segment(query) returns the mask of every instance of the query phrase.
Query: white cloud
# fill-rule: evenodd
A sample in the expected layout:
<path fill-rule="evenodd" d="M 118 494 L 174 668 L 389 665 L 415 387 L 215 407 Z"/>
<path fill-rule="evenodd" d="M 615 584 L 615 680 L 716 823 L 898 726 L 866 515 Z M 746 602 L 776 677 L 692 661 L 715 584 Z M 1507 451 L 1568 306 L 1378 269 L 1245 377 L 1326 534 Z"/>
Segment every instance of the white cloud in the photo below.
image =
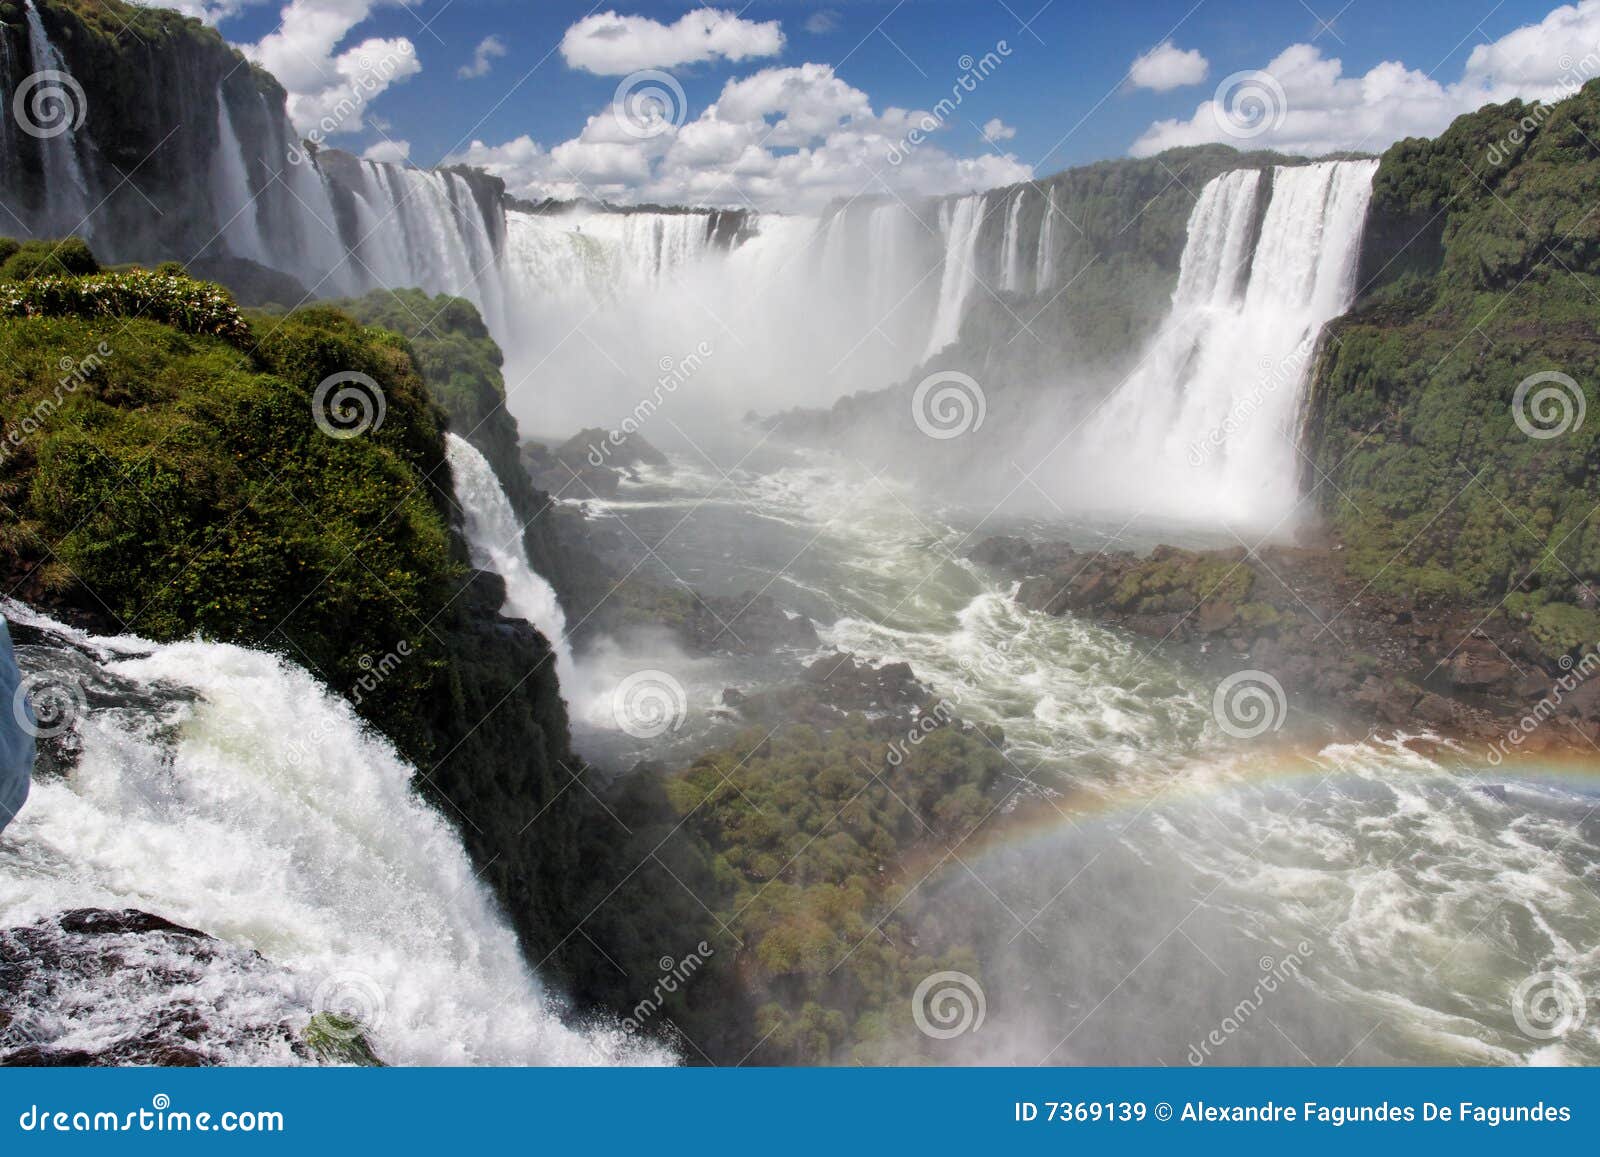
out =
<path fill-rule="evenodd" d="M 733 61 L 777 55 L 785 43 L 779 22 L 750 22 L 729 11 L 702 8 L 691 11 L 670 26 L 646 17 L 620 15 L 612 11 L 583 18 L 568 28 L 561 42 L 561 53 L 569 66 L 603 75 L 622 75 L 646 68 L 669 68 L 721 58 Z"/>
<path fill-rule="evenodd" d="M 1197 84 L 1205 80 L 1209 71 L 1209 61 L 1197 50 L 1180 50 L 1168 39 L 1133 60 L 1129 73 L 1129 84 L 1133 87 L 1165 92 L 1181 87 Z"/>
<path fill-rule="evenodd" d="M 373 144 L 363 151 L 362 157 L 367 160 L 378 162 L 401 163 L 409 159 L 411 148 L 410 142 L 402 139 L 386 139 Z"/>
<path fill-rule="evenodd" d="M 642 141 L 625 130 L 608 108 L 590 118 L 578 137 L 546 149 L 525 135 L 497 146 L 478 141 L 451 161 L 481 166 L 506 180 L 511 192 L 523 196 L 743 206 L 794 211 L 817 210 L 836 199 L 890 193 L 906 197 L 978 190 L 1029 179 L 1032 168 L 1009 155 L 954 156 L 931 144 L 906 148 L 906 131 L 932 114 L 894 107 L 875 113 L 866 94 L 839 78 L 829 65 L 810 63 L 790 68 L 769 68 L 726 83 L 716 102 L 679 127 Z"/>
<path fill-rule="evenodd" d="M 1018 132 L 1015 128 L 1006 124 L 999 118 L 993 118 L 984 124 L 982 131 L 984 138 L 992 143 L 1013 139 Z"/>
<path fill-rule="evenodd" d="M 1380 150 L 1405 136 L 1438 134 L 1457 116 L 1487 104 L 1514 98 L 1557 100 L 1600 73 L 1600 0 L 1584 0 L 1552 10 L 1543 20 L 1473 49 L 1458 81 L 1446 85 L 1397 61 L 1380 62 L 1361 76 L 1345 76 L 1342 62 L 1310 44 L 1291 44 L 1257 74 L 1231 77 L 1186 120 L 1162 120 L 1151 125 L 1131 146 L 1132 155 L 1145 156 L 1176 146 L 1218 142 L 1311 155 L 1344 149 Z"/>
<path fill-rule="evenodd" d="M 832 10 L 822 10 L 812 14 L 805 20 L 803 27 L 805 31 L 814 35 L 820 35 L 832 31 L 838 27 L 839 21 L 838 13 Z"/>
<path fill-rule="evenodd" d="M 497 35 L 491 34 L 483 39 L 476 47 L 472 61 L 458 70 L 458 77 L 465 79 L 479 78 L 488 74 L 493 66 L 493 60 L 504 56 L 507 51 L 506 43 Z"/>
<path fill-rule="evenodd" d="M 200 19 L 206 24 L 213 25 L 234 15 L 247 6 L 266 2 L 266 0 L 131 0 L 136 6 L 166 8 L 178 11 L 182 14 Z"/>
<path fill-rule="evenodd" d="M 239 45 L 247 57 L 274 74 L 288 92 L 288 112 L 298 132 L 323 136 L 360 131 L 369 103 L 391 86 L 421 71 L 413 43 L 407 38 L 370 38 L 338 53 L 351 31 L 366 19 L 381 0 L 294 0 L 282 9 L 280 26 L 256 44 Z"/>

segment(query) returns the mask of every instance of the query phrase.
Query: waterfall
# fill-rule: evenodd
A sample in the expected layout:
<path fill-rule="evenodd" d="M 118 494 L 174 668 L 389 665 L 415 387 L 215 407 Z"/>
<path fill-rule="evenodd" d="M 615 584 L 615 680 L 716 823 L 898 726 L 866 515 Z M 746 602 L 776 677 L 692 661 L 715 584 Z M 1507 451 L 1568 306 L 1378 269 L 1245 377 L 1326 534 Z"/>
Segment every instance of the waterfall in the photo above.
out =
<path fill-rule="evenodd" d="M 1056 189 L 1053 185 L 1048 188 L 1046 206 L 1041 222 L 1036 257 L 1036 293 L 1043 293 L 1053 285 L 1055 280 L 1055 241 Z"/>
<path fill-rule="evenodd" d="M 951 207 L 947 204 L 941 209 L 941 222 L 945 243 L 942 274 L 937 308 L 924 356 L 924 360 L 941 351 L 958 339 L 967 300 L 977 280 L 976 257 L 983 218 L 984 195 L 976 194 L 962 198 Z"/>
<path fill-rule="evenodd" d="M 1019 292 L 1022 283 L 1021 260 L 1021 232 L 1020 221 L 1025 191 L 1019 189 L 1013 198 L 1006 218 L 1003 243 L 1002 289 L 1008 292 Z"/>
<path fill-rule="evenodd" d="M 78 149 L 77 134 L 71 123 L 83 110 L 79 94 L 53 81 L 46 81 L 33 90 L 36 97 L 47 94 L 52 103 L 49 116 L 64 118 L 64 124 L 53 122 L 38 138 L 43 165 L 46 233 L 63 234 L 73 232 L 91 236 L 94 224 L 90 219 L 89 191 Z M 65 61 L 49 40 L 33 0 L 25 0 L 25 12 L 32 65 L 35 72 L 46 71 L 66 72 Z M 0 110 L 9 118 L 12 109 Z"/>
<path fill-rule="evenodd" d="M 1222 175 L 1206 184 L 1189 218 L 1186 246 L 1173 299 L 1175 313 L 1198 306 L 1226 304 L 1237 296 L 1245 261 L 1249 256 L 1250 228 L 1256 209 L 1261 172 L 1247 169 Z"/>
<path fill-rule="evenodd" d="M 1262 175 L 1250 170 L 1233 171 L 1209 181 L 1193 209 L 1172 309 L 1135 370 L 1070 442 L 1062 472 L 1068 492 L 1091 507 L 1127 507 L 1174 517 L 1240 522 L 1275 530 L 1295 511 L 1296 420 L 1321 326 L 1347 308 L 1353 292 L 1359 242 L 1377 161 L 1349 161 L 1278 167 L 1272 173 L 1270 198 L 1255 235 Z"/>
<path fill-rule="evenodd" d="M 552 647 L 561 684 L 569 691 L 577 686 L 570 646 L 566 637 L 566 619 L 551 585 L 530 566 L 523 541 L 523 529 L 488 460 L 466 440 L 452 433 L 447 435 L 447 450 L 457 496 L 465 516 L 467 537 L 474 567 L 499 574 L 507 586 L 503 614 L 525 620 L 542 632 Z"/>
<path fill-rule="evenodd" d="M 250 182 L 245 156 L 235 130 L 224 91 L 219 87 L 217 119 L 218 142 L 212 163 L 212 194 L 216 207 L 218 230 L 232 254 L 267 265 L 267 249 L 261 232 L 256 201 Z"/>
<path fill-rule="evenodd" d="M 196 640 L 161 646 L 133 638 L 103 639 L 72 631 L 7 601 L 5 615 L 46 631 L 54 645 L 22 648 L 23 667 L 56 683 L 89 684 L 93 706 L 73 723 L 80 754 L 69 774 L 38 777 L 30 800 L 0 842 L 0 927 L 24 924 L 76 908 L 138 908 L 214 936 L 232 950 L 181 962 L 141 957 L 155 977 L 203 968 L 193 986 L 123 980 L 115 999 L 104 999 L 116 975 L 38 997 L 33 1024 L 55 1048 L 97 1048 L 126 1035 L 148 1034 L 159 1021 L 137 998 L 193 1000 L 208 1028 L 233 1045 L 223 1063 L 297 1063 L 283 1044 L 251 1039 L 250 1027 L 283 1023 L 296 1032 L 319 1007 L 357 1011 L 380 1058 L 399 1064 L 588 1064 L 671 1059 L 625 1043 L 619 1030 L 568 1028 L 534 974 L 449 822 L 415 792 L 416 771 L 307 671 L 273 654 Z"/>

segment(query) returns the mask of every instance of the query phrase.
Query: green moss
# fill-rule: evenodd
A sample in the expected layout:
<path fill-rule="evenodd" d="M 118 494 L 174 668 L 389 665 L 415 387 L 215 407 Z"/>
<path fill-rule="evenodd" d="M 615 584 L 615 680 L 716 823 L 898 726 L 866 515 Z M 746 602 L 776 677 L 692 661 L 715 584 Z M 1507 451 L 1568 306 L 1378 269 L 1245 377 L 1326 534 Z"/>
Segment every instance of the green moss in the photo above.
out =
<path fill-rule="evenodd" d="M 85 242 L 75 236 L 56 241 L 33 240 L 21 242 L 8 238 L 0 239 L 0 280 L 19 281 L 37 277 L 68 277 L 98 273 L 101 267 Z"/>
<path fill-rule="evenodd" d="M 1570 603 L 1600 576 L 1600 529 L 1590 517 L 1600 485 L 1600 338 L 1593 305 L 1600 293 L 1600 224 L 1584 207 L 1600 180 L 1600 154 L 1584 142 L 1600 130 L 1600 84 L 1591 84 L 1573 98 L 1547 108 L 1511 102 L 1460 118 L 1439 139 L 1401 141 L 1386 153 L 1378 169 L 1363 256 L 1367 290 L 1352 313 L 1330 326 L 1317 364 L 1309 410 L 1310 453 L 1329 484 L 1317 490 L 1322 509 L 1349 547 L 1350 569 L 1377 589 L 1491 607 L 1509 598 L 1526 598 L 1528 607 Z M 1514 398 L 1520 382 L 1544 370 L 1570 376 L 1590 417 L 1552 438 L 1531 437 L 1516 421 Z M 1569 638 L 1570 615 L 1552 610 L 1539 612 L 1545 638 Z"/>
<path fill-rule="evenodd" d="M 1541 606 L 1533 611 L 1529 626 L 1530 632 L 1548 657 L 1556 658 L 1600 645 L 1600 614 L 1568 604 L 1549 603 Z"/>
<path fill-rule="evenodd" d="M 303 1039 L 317 1059 L 324 1064 L 366 1067 L 387 1067 L 378 1057 L 367 1039 L 365 1027 L 357 1020 L 333 1012 L 323 1011 L 314 1014 L 302 1032 Z"/>

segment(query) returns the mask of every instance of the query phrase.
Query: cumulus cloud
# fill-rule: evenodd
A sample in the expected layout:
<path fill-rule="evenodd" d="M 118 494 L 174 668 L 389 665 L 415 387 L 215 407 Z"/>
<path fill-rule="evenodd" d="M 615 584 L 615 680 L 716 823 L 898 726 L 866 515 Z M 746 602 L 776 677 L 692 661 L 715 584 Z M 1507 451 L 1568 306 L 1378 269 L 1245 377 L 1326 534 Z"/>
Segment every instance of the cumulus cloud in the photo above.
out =
<path fill-rule="evenodd" d="M 525 135 L 496 146 L 479 141 L 449 160 L 479 166 L 505 179 L 512 192 L 524 196 L 756 206 L 765 209 L 813 211 L 836 199 L 889 193 L 911 196 L 973 191 L 1030 179 L 1032 168 L 1009 154 L 959 158 L 930 143 L 907 147 L 908 132 L 932 116 L 928 112 L 895 108 L 875 112 L 867 95 L 838 77 L 830 65 L 809 63 L 793 67 L 770 68 L 726 82 L 716 101 L 694 118 L 642 139 L 609 108 L 591 117 L 578 137 L 547 149 Z"/>
<path fill-rule="evenodd" d="M 378 162 L 402 163 L 409 159 L 411 148 L 410 142 L 402 139 L 386 139 L 373 144 L 362 152 L 363 159 Z"/>
<path fill-rule="evenodd" d="M 472 61 L 458 70 L 458 77 L 465 79 L 479 78 L 489 74 L 493 66 L 493 60 L 505 56 L 507 48 L 503 40 L 497 35 L 490 34 L 476 45 Z"/>
<path fill-rule="evenodd" d="M 1014 138 L 1017 132 L 1015 128 L 1006 124 L 999 118 L 992 118 L 983 125 L 982 132 L 983 137 L 992 143 L 996 143 Z"/>
<path fill-rule="evenodd" d="M 1218 142 L 1313 155 L 1344 149 L 1379 150 L 1405 136 L 1438 134 L 1457 116 L 1492 102 L 1560 99 L 1600 73 L 1600 0 L 1586 0 L 1552 10 L 1545 18 L 1473 49 L 1459 79 L 1446 85 L 1397 61 L 1383 61 L 1361 75 L 1346 76 L 1341 60 L 1326 57 L 1312 44 L 1292 44 L 1256 73 L 1236 74 L 1222 82 L 1213 98 L 1200 104 L 1188 120 L 1162 120 L 1151 125 L 1131 146 L 1132 155 L 1147 156 L 1171 147 Z"/>
<path fill-rule="evenodd" d="M 1129 68 L 1129 83 L 1131 87 L 1163 92 L 1205 81 L 1209 71 L 1209 61 L 1197 50 L 1181 50 L 1168 39 L 1137 57 Z"/>
<path fill-rule="evenodd" d="M 621 75 L 647 68 L 669 68 L 721 58 L 733 61 L 772 56 L 780 52 L 785 42 L 779 23 L 748 21 L 729 11 L 702 8 L 689 12 L 670 25 L 646 17 L 620 15 L 613 11 L 587 16 L 568 28 L 559 47 L 568 66 L 602 75 Z"/>
<path fill-rule="evenodd" d="M 288 112 L 298 132 L 319 137 L 362 130 L 367 107 L 388 88 L 421 71 L 414 45 L 407 37 L 369 38 L 339 51 L 351 32 L 366 19 L 381 0 L 294 0 L 282 9 L 280 26 L 257 43 L 239 46 L 248 58 L 273 73 L 288 92 Z"/>

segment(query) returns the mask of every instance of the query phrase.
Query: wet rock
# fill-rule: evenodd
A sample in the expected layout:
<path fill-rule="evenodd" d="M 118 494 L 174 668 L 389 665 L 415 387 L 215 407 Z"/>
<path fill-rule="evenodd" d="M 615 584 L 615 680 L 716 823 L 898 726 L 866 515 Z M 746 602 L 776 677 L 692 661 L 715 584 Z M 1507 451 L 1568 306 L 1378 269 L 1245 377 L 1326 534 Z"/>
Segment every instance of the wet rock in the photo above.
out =
<path fill-rule="evenodd" d="M 295 1030 L 292 1021 L 310 1016 L 301 1010 L 293 982 L 259 955 L 142 910 L 77 909 L 29 925 L 0 930 L 0 1065 L 82 1066 L 123 1065 L 215 1065 L 247 1057 L 278 1063 L 317 1058 Z"/>

